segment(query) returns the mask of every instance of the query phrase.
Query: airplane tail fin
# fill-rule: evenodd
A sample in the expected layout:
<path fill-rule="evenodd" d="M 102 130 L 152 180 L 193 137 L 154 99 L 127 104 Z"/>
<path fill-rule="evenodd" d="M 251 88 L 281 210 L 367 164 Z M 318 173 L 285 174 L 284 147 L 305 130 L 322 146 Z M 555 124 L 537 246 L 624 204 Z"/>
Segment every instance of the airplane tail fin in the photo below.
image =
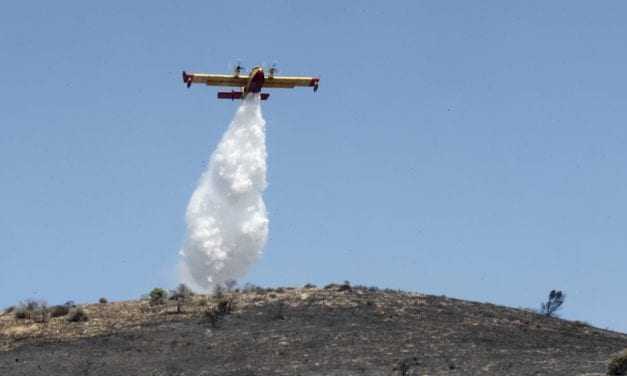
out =
<path fill-rule="evenodd" d="M 243 92 L 239 91 L 233 91 L 229 92 L 218 92 L 217 94 L 217 98 L 220 99 L 229 99 L 233 100 L 238 99 L 242 99 L 243 97 Z M 267 93 L 261 93 L 260 98 L 261 96 L 261 100 L 267 100 L 271 94 Z"/>

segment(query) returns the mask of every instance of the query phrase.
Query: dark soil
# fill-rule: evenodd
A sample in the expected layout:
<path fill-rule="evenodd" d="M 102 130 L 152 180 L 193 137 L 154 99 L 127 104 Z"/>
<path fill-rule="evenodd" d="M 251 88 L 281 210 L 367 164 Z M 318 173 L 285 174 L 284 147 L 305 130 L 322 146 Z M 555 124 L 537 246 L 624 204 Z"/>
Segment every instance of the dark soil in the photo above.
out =
<path fill-rule="evenodd" d="M 6 318 L 0 332 L 0 375 L 225 375 L 569 375 L 604 375 L 610 355 L 627 348 L 627 335 L 598 329 L 586 324 L 545 317 L 528 311 L 446 298 L 414 294 L 336 288 L 328 290 L 316 289 L 294 289 L 271 292 L 227 295 L 234 300 L 234 311 L 212 321 L 206 313 L 218 306 L 218 302 L 194 300 L 185 307 L 182 315 L 173 314 L 172 306 L 150 311 L 144 302 L 84 306 L 90 321 L 73 323 L 65 321 L 33 324 Z M 121 307 L 138 315 L 127 326 L 122 321 Z M 41 325 L 37 332 L 17 330 L 18 325 Z"/>

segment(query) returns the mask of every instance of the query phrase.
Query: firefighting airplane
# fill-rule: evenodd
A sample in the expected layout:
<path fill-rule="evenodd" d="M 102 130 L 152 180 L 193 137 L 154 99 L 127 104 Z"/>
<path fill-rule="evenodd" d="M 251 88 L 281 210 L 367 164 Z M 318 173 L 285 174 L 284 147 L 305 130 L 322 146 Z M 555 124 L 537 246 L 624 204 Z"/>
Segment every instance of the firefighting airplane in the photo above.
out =
<path fill-rule="evenodd" d="M 264 88 L 293 88 L 298 86 L 305 87 L 313 87 L 314 92 L 318 90 L 319 84 L 319 78 L 315 77 L 289 76 L 275 76 L 277 69 L 273 66 L 269 69 L 267 77 L 261 65 L 254 67 L 248 75 L 241 73 L 243 68 L 238 64 L 232 75 L 215 74 L 193 73 L 182 72 L 183 81 L 189 89 L 192 83 L 205 84 L 211 86 L 218 86 L 239 87 L 241 91 L 221 92 L 217 92 L 217 98 L 222 99 L 243 99 L 250 93 L 258 93 Z M 269 93 L 260 93 L 261 100 L 267 100 L 270 95 Z"/>

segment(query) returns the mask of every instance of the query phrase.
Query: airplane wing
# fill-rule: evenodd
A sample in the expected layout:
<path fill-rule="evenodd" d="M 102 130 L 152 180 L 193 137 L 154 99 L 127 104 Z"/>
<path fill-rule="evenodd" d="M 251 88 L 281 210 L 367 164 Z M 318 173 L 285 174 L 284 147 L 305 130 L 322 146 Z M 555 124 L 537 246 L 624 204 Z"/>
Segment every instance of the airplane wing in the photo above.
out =
<path fill-rule="evenodd" d="M 266 78 L 263 86 L 269 88 L 293 88 L 299 86 L 310 87 L 314 87 L 314 91 L 316 91 L 318 87 L 319 83 L 319 78 L 313 77 L 284 76 L 272 76 Z"/>
<path fill-rule="evenodd" d="M 248 79 L 248 75 L 230 75 L 214 74 L 192 73 L 187 73 L 183 70 L 183 82 L 187 83 L 188 88 L 192 83 L 199 84 L 204 84 L 212 86 L 223 86 L 242 87 L 246 86 Z"/>

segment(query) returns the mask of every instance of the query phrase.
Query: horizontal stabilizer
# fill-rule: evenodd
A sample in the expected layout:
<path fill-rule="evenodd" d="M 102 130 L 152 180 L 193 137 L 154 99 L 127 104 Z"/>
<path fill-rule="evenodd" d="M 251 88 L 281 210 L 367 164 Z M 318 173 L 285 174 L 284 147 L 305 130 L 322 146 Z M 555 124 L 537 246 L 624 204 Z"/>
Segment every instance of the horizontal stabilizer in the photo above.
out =
<path fill-rule="evenodd" d="M 217 97 L 220 99 L 232 99 L 230 100 L 241 99 L 243 94 L 243 93 L 238 91 L 233 91 L 229 92 L 218 92 Z"/>

